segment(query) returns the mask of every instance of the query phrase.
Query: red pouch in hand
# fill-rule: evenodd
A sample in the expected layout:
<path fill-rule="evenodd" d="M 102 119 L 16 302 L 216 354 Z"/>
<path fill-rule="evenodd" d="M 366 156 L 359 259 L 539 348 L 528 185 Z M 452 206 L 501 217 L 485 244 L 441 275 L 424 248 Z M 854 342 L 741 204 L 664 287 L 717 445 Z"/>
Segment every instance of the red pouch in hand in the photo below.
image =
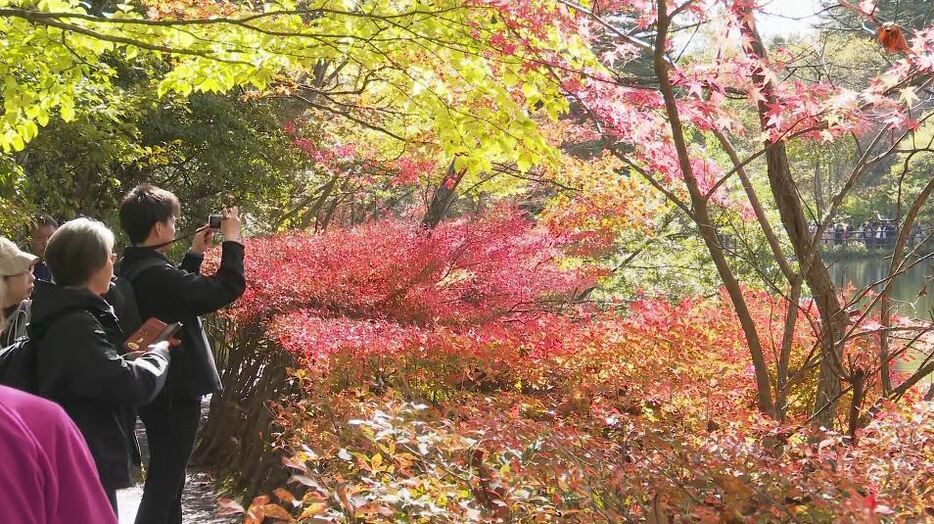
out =
<path fill-rule="evenodd" d="M 122 346 L 129 352 L 145 351 L 151 345 L 167 340 L 180 329 L 181 323 L 166 324 L 158 319 L 153 317 L 145 321 L 142 326 L 127 339 Z"/>

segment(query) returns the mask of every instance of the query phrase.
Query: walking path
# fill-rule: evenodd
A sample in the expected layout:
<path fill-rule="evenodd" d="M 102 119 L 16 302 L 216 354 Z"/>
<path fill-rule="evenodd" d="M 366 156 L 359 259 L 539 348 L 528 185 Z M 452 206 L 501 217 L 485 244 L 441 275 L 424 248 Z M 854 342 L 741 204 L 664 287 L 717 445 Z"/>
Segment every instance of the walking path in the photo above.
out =
<path fill-rule="evenodd" d="M 217 495 L 214 489 L 214 479 L 208 472 L 190 469 L 187 478 L 185 490 L 183 497 L 183 524 L 232 524 L 241 522 L 235 518 L 215 516 Z M 120 524 L 133 524 L 142 493 L 142 484 L 129 489 L 118 491 L 118 497 Z"/>
<path fill-rule="evenodd" d="M 183 498 L 183 524 L 235 524 L 242 521 L 234 517 L 219 517 L 215 515 L 218 496 L 214 488 L 214 479 L 210 472 L 189 467 Z M 140 484 L 131 488 L 118 491 L 119 524 L 133 524 L 144 487 Z M 148 443 L 141 423 L 138 423 L 136 432 L 145 461 L 148 461 Z M 208 413 L 209 397 L 202 404 L 202 426 L 205 421 Z"/>

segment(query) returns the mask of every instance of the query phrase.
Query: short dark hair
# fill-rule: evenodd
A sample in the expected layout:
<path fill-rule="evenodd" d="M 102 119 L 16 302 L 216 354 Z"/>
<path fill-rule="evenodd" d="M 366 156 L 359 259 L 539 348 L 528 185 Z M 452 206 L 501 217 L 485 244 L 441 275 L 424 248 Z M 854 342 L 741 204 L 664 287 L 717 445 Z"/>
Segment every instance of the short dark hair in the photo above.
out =
<path fill-rule="evenodd" d="M 42 227 L 51 227 L 56 229 L 60 226 L 58 223 L 52 216 L 45 214 L 35 216 L 32 222 L 31 226 L 31 231 L 35 231 Z"/>
<path fill-rule="evenodd" d="M 121 226 L 132 244 L 140 244 L 147 239 L 155 223 L 166 222 L 170 219 L 179 215 L 181 210 L 179 200 L 173 193 L 149 184 L 142 184 L 131 190 L 122 200 L 119 212 Z"/>
<path fill-rule="evenodd" d="M 113 249 L 114 235 L 102 222 L 86 218 L 78 218 L 65 223 L 50 237 L 45 254 L 46 261 L 55 283 L 60 286 L 81 286 L 87 283 L 94 274 L 104 266 Z"/>

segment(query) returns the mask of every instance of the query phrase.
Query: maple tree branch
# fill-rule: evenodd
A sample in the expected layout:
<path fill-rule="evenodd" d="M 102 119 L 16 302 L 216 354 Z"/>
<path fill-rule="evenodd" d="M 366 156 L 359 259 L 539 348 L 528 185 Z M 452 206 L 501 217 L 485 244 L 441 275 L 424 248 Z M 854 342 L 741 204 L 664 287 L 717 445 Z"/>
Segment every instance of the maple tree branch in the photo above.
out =
<path fill-rule="evenodd" d="M 934 252 L 933 252 L 919 258 L 915 261 L 909 264 L 905 265 L 903 261 L 898 272 L 891 272 L 884 278 L 865 287 L 863 291 L 843 307 L 847 309 L 858 301 L 863 296 L 880 284 L 884 283 L 884 287 L 881 293 L 876 295 L 864 309 L 859 317 L 841 336 L 840 341 L 847 339 L 861 324 L 869 314 L 872 309 L 893 284 L 896 277 L 911 269 L 913 267 L 926 261 L 934 257 Z"/>
<path fill-rule="evenodd" d="M 292 97 L 303 102 L 310 107 L 324 111 L 347 119 L 362 126 L 382 133 L 392 138 L 401 142 L 408 142 L 408 139 L 386 128 L 373 123 L 366 121 L 351 114 L 347 111 L 341 111 L 322 104 L 317 103 L 301 95 L 293 94 Z"/>
<path fill-rule="evenodd" d="M 667 238 L 672 235 L 667 235 L 659 237 L 648 237 L 640 243 L 641 244 L 624 258 L 624 259 L 608 271 L 610 275 L 617 273 L 624 269 L 653 243 L 662 238 Z M 583 290 L 572 299 L 573 302 L 581 302 L 600 286 L 596 283 Z M 671 224 L 675 217 L 674 212 L 668 212 L 663 218 L 661 226 L 656 229 L 660 232 L 663 231 Z"/>
<path fill-rule="evenodd" d="M 696 222 L 696 218 L 692 209 L 680 198 L 660 182 L 645 169 L 634 162 L 621 152 L 614 146 L 610 149 L 616 157 L 624 162 L 632 169 L 638 173 L 654 187 L 665 195 L 665 197 L 679 208 L 689 217 Z"/>
<path fill-rule="evenodd" d="M 886 283 L 891 280 L 909 270 L 913 267 L 921 263 L 934 257 L 934 253 L 929 253 L 916 260 L 906 266 L 902 265 L 898 271 L 890 274 L 879 280 L 870 283 L 865 286 L 845 304 L 845 308 L 849 308 L 857 303 L 866 295 L 876 287 L 881 284 Z M 857 322 L 861 321 L 865 318 L 866 312 L 861 318 Z M 931 237 L 929 235 L 924 241 Z"/>
<path fill-rule="evenodd" d="M 782 140 L 790 140 L 821 129 L 826 126 L 811 126 L 813 127 L 802 128 L 792 132 L 792 129 L 785 130 L 777 139 L 765 144 L 763 148 L 752 153 L 738 164 L 739 167 L 745 167 L 758 158 L 769 153 L 780 144 Z M 705 194 L 706 198 L 710 198 L 716 191 L 734 175 L 736 174 L 737 168 L 735 167 L 724 174 Z"/>
<path fill-rule="evenodd" d="M 920 368 L 901 384 L 892 391 L 892 395 L 889 397 L 896 400 L 901 398 L 912 387 L 926 377 L 934 372 L 934 362 L 930 361 L 930 354 L 927 358 L 928 362 Z"/>
<path fill-rule="evenodd" d="M 612 154 L 642 176 L 647 181 L 654 187 L 666 196 L 666 198 L 674 204 L 696 223 L 697 221 L 693 211 L 684 201 L 668 189 L 645 169 L 633 161 L 619 149 L 617 145 L 614 143 L 608 146 Z M 579 101 L 581 105 L 585 110 L 591 121 L 600 133 L 606 138 L 607 136 L 599 119 L 585 102 Z"/>
<path fill-rule="evenodd" d="M 757 389 L 757 406 L 761 412 L 774 416 L 774 407 L 771 391 L 771 382 L 758 331 L 739 284 L 724 254 L 722 245 L 717 234 L 717 230 L 708 213 L 707 202 L 699 188 L 693 170 L 681 119 L 669 74 L 670 61 L 666 59 L 666 47 L 668 31 L 671 20 L 667 14 L 667 0 L 657 0 L 657 35 L 654 48 L 653 64 L 663 98 L 673 142 L 676 150 L 682 177 L 690 193 L 691 206 L 696 216 L 696 223 L 732 302 L 744 334 L 753 364 Z"/>
<path fill-rule="evenodd" d="M 830 204 L 824 214 L 819 220 L 809 248 L 809 256 L 804 264 L 809 264 L 817 256 L 817 248 L 823 232 L 829 225 L 837 209 L 865 172 L 870 165 L 887 156 L 890 151 L 885 151 L 879 154 L 874 158 L 870 158 L 870 154 L 885 134 L 891 128 L 885 125 L 874 137 L 863 153 L 840 190 L 831 198 Z M 895 143 L 890 150 L 896 148 Z"/>
<path fill-rule="evenodd" d="M 462 9 L 460 5 L 435 11 L 429 11 L 418 9 L 401 13 L 381 15 L 370 12 L 361 12 L 338 10 L 324 7 L 307 10 L 286 10 L 257 13 L 239 18 L 217 17 L 193 19 L 169 19 L 125 18 L 89 15 L 84 13 L 35 11 L 17 8 L 0 8 L 0 16 L 26 18 L 35 21 L 69 19 L 119 25 L 138 25 L 164 27 L 170 27 L 190 25 L 243 25 L 260 19 L 295 15 L 315 18 L 325 15 L 330 15 L 383 20 L 387 21 L 406 18 L 413 18 L 419 15 L 432 16 L 438 16 Z"/>
<path fill-rule="evenodd" d="M 796 276 L 782 250 L 780 242 L 771 226 L 748 175 L 729 139 L 719 129 L 714 129 L 713 132 L 730 159 L 746 193 L 748 199 L 775 258 L 786 278 L 790 283 L 795 280 Z"/>
<path fill-rule="evenodd" d="M 888 393 L 884 393 L 868 410 L 868 417 L 871 418 L 880 411 L 885 400 L 890 400 L 897 401 L 922 379 L 934 372 L 934 364 L 931 360 L 934 355 L 934 351 L 931 351 L 926 357 L 917 370 L 901 384 L 896 388 Z M 931 327 L 928 330 L 920 332 L 907 344 L 899 351 L 888 356 L 890 361 L 906 351 L 908 348 L 924 334 L 930 331 Z M 924 400 L 929 402 L 931 393 L 934 389 L 934 385 L 932 385 Z M 881 370 L 881 362 L 877 369 L 872 371 L 871 375 Z"/>
<path fill-rule="evenodd" d="M 581 13 L 593 20 L 616 36 L 637 47 L 647 52 L 652 52 L 653 48 L 652 44 L 632 36 L 624 32 L 595 13 L 591 10 L 577 3 L 570 0 L 556 0 L 560 3 L 571 9 Z"/>
<path fill-rule="evenodd" d="M 762 155 L 769 154 L 783 142 L 814 132 L 827 129 L 827 122 L 822 122 L 816 125 L 795 129 L 800 122 L 807 120 L 806 116 L 802 117 L 776 137 L 772 139 L 761 149 L 752 154 L 740 163 L 745 166 Z M 915 75 L 886 90 L 882 96 L 888 96 L 918 79 L 925 78 L 922 87 L 933 80 L 923 75 Z M 708 198 L 735 173 L 735 168 L 725 174 L 707 191 Z M 868 161 L 869 164 L 876 163 L 892 152 L 909 152 L 893 148 L 897 145 L 898 141 L 894 141 L 893 146 L 884 155 L 880 155 Z M 867 102 L 859 106 L 859 110 L 865 110 L 872 105 Z M 829 113 L 829 109 L 817 113 L 814 117 L 824 116 Z M 918 122 L 922 123 L 933 115 L 928 114 Z M 862 155 L 862 150 L 857 139 L 856 145 Z M 709 86 L 705 84 L 704 88 L 709 90 Z M 902 137 L 906 136 L 909 132 L 905 132 Z M 742 93 L 744 97 L 747 95 Z"/>
<path fill-rule="evenodd" d="M 904 249 L 913 225 L 923 206 L 934 190 L 934 178 L 931 178 L 913 202 L 904 220 L 899 226 L 899 230 L 889 267 L 889 274 L 896 272 L 903 264 Z M 880 355 L 883 390 L 888 393 L 891 389 L 891 380 L 886 357 L 888 353 L 888 334 L 882 333 L 880 343 Z M 883 327 L 887 327 L 891 320 L 890 295 L 890 286 L 886 285 L 880 294 L 880 321 Z M 906 159 L 904 168 L 907 172 L 908 163 L 913 155 L 910 154 Z"/>
<path fill-rule="evenodd" d="M 554 179 L 541 177 L 535 177 L 524 174 L 516 168 L 514 164 L 508 164 L 497 162 L 495 163 L 496 173 L 506 175 L 518 179 L 544 184 L 552 185 L 561 190 L 583 196 L 583 188 L 579 187 L 572 187 Z"/>

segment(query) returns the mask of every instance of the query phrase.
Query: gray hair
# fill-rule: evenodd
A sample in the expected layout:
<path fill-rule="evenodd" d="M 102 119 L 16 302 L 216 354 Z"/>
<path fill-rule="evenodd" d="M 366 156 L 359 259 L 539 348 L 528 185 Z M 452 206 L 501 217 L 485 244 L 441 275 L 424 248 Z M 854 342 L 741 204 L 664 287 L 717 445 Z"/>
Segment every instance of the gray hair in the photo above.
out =
<path fill-rule="evenodd" d="M 78 218 L 65 223 L 50 237 L 45 254 L 46 262 L 57 285 L 64 286 L 83 286 L 104 266 L 114 247 L 115 239 L 113 232 L 101 222 L 86 218 Z"/>

